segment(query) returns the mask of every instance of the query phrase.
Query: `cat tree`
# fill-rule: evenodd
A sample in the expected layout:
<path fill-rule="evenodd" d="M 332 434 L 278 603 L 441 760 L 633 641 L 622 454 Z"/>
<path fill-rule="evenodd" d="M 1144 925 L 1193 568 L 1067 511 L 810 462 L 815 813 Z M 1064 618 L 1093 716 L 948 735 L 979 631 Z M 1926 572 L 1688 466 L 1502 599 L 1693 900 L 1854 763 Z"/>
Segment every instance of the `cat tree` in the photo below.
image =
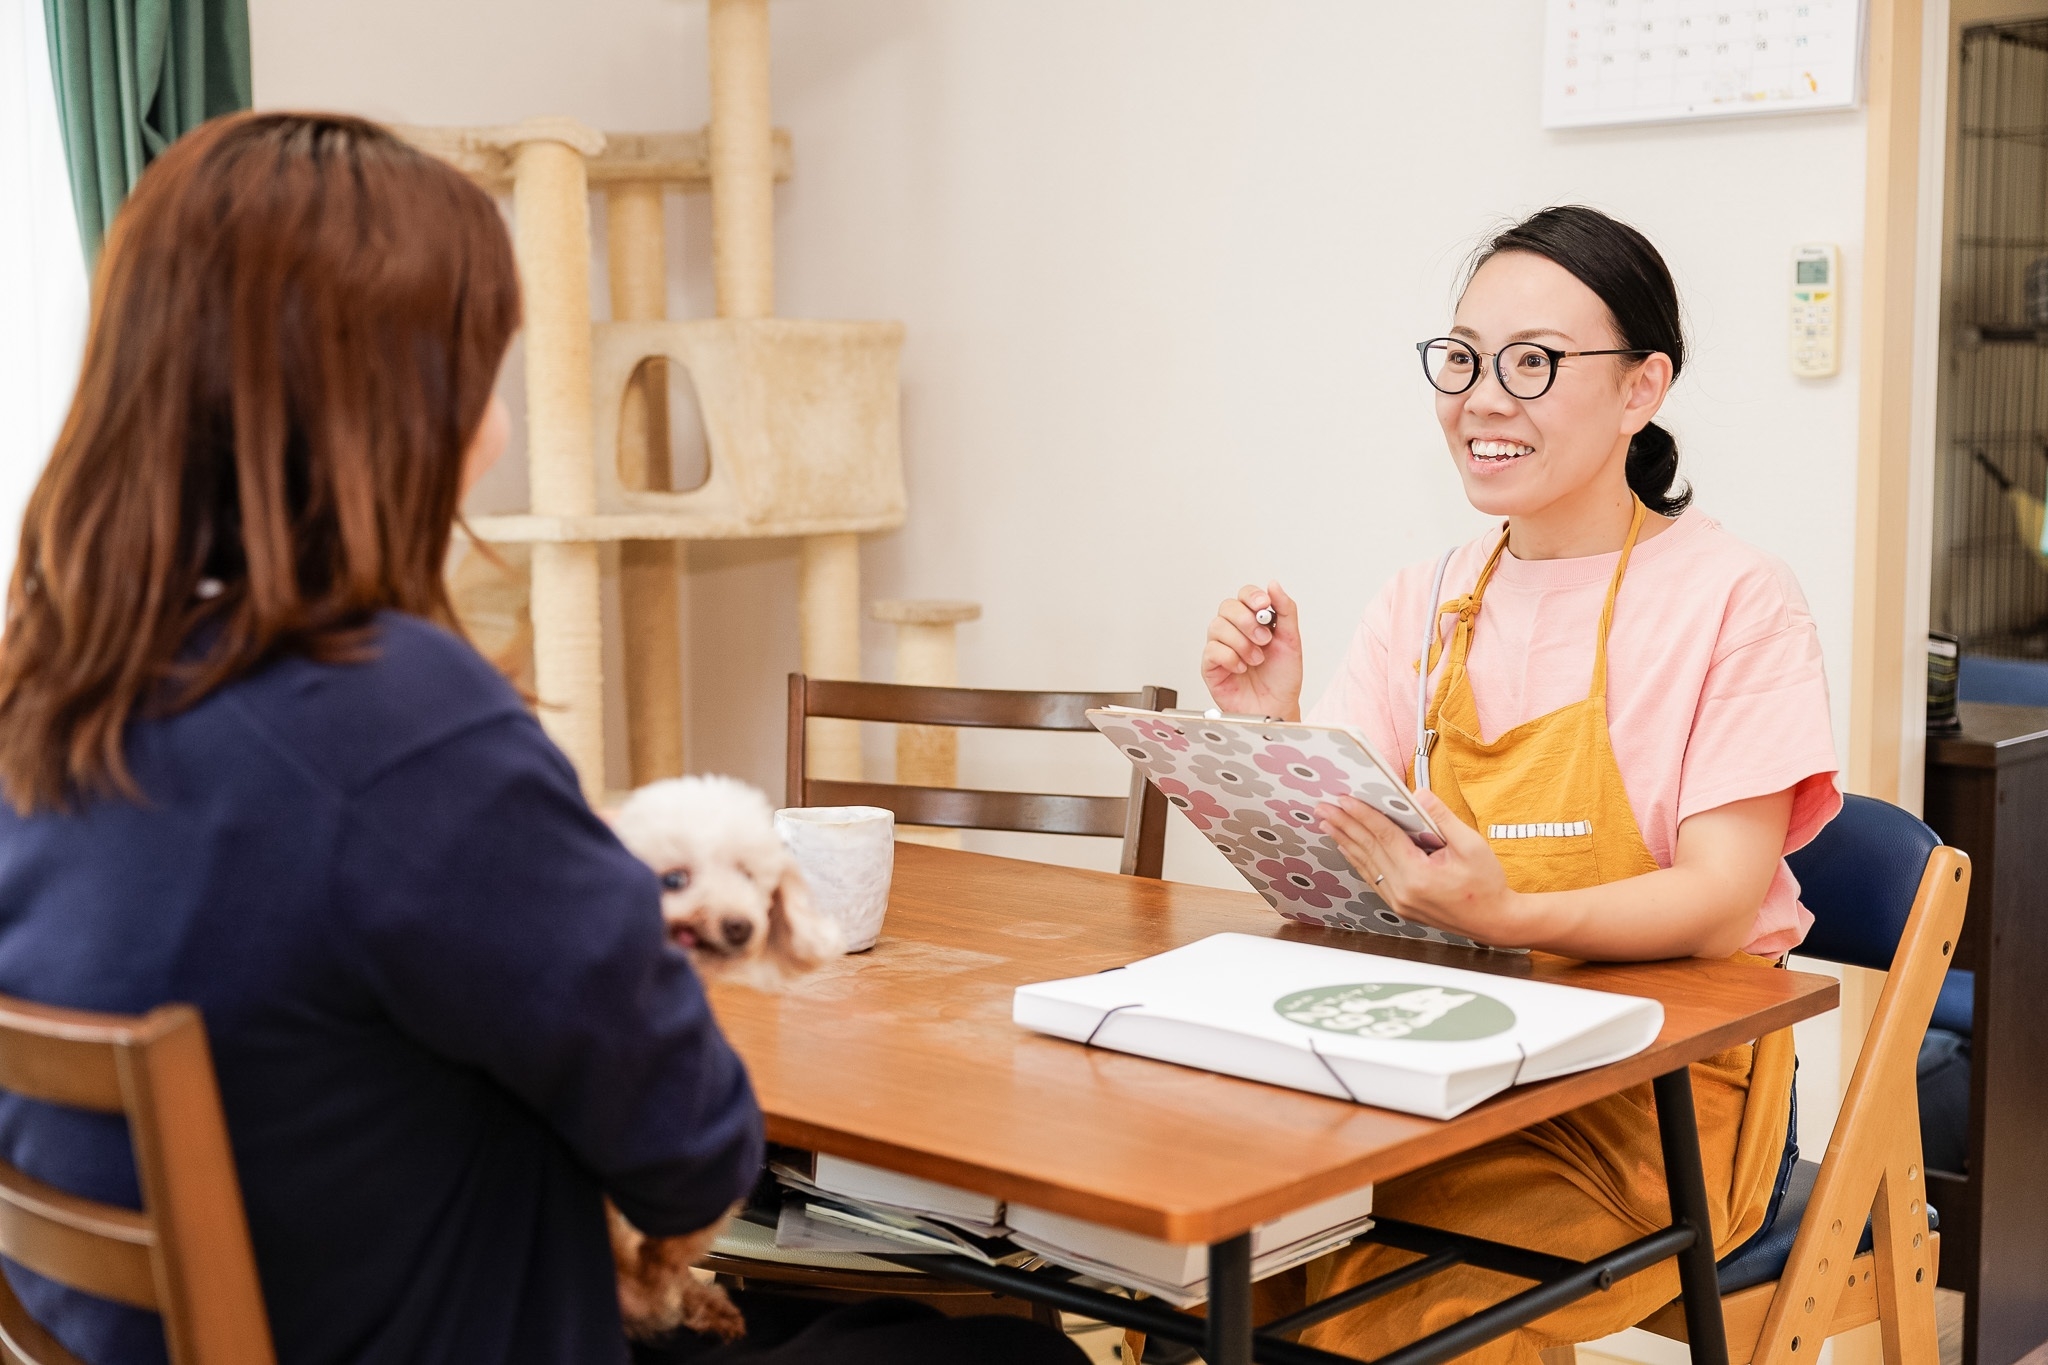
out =
<path fill-rule="evenodd" d="M 680 772 L 684 763 L 679 588 L 683 545 L 697 539 L 799 538 L 799 616 L 804 671 L 823 678 L 857 678 L 860 667 L 859 535 L 901 526 L 905 516 L 897 394 L 900 323 L 793 320 L 774 317 L 773 182 L 788 175 L 788 139 L 770 125 L 768 0 L 708 0 L 712 120 L 704 132 L 604 134 L 559 117 L 494 128 L 403 128 L 400 133 L 496 192 L 511 188 L 523 299 L 530 511 L 471 519 L 474 535 L 528 566 L 533 687 L 542 723 L 575 765 L 587 794 L 598 800 L 606 789 L 601 545 L 618 542 L 628 745 L 634 784 Z M 716 318 L 667 321 L 662 196 L 669 187 L 711 191 Z M 709 454 L 709 479 L 697 490 L 670 489 L 666 365 L 681 366 L 695 387 Z M 817 776 L 857 781 L 861 758 L 855 722 L 813 720 L 808 749 Z M 605 190 L 612 319 L 593 323 L 589 303 L 591 186 Z M 471 574 L 457 608 L 515 643 L 526 627 L 516 600 Z"/>

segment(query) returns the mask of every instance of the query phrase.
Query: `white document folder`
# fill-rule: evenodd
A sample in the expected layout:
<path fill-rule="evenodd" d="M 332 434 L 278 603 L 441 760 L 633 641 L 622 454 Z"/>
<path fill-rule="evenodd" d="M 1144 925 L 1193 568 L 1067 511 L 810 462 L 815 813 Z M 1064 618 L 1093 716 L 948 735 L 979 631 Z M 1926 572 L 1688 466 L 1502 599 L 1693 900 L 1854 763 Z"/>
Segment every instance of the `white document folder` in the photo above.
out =
<path fill-rule="evenodd" d="M 1508 1087 L 1599 1066 L 1640 1052 L 1655 1039 L 1664 1019 L 1660 1002 L 1253 935 L 1223 933 L 1113 971 L 1019 987 L 1013 998 L 1013 1020 L 1035 1031 L 1161 1060 L 1438 1119 L 1450 1118 Z"/>

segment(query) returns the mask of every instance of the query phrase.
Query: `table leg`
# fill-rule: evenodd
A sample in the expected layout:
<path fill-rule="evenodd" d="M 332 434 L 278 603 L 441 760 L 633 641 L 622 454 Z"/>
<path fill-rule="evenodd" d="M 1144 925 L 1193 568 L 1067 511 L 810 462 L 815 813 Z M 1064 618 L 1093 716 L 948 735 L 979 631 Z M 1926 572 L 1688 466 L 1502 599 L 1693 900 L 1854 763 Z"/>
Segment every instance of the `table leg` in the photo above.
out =
<path fill-rule="evenodd" d="M 1249 1233 L 1210 1245 L 1205 1360 L 1208 1365 L 1251 1365 L 1253 1324 L 1251 1318 L 1251 1254 Z"/>
<path fill-rule="evenodd" d="M 1653 1085 L 1670 1207 L 1674 1224 L 1691 1226 L 1696 1234 L 1693 1244 L 1677 1255 L 1692 1365 L 1728 1365 L 1726 1337 L 1689 1069 L 1682 1068 L 1655 1078 Z"/>

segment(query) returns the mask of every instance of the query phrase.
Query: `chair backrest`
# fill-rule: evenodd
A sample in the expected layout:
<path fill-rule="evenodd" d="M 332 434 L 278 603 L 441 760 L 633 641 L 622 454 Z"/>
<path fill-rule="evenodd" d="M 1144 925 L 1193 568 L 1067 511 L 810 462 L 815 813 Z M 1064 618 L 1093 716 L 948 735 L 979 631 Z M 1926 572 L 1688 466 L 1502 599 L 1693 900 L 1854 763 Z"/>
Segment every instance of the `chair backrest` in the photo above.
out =
<path fill-rule="evenodd" d="M 1845 797 L 1842 810 L 1813 841 L 1786 859 L 1800 885 L 1800 900 L 1816 919 L 1805 941 L 1797 950 L 1801 955 L 1881 971 L 1889 970 L 1914 905 L 1927 860 L 1940 842 L 1934 831 L 1910 812 L 1880 800 L 1852 794 Z"/>
<path fill-rule="evenodd" d="M 141 1212 L 79 1198 L 0 1162 L 0 1253 L 48 1279 L 91 1295 L 159 1313 L 172 1365 L 274 1365 L 274 1354 L 203 1024 L 192 1006 L 170 1005 L 136 1017 L 57 1009 L 0 997 L 0 1090 L 52 1104 L 126 1117 L 144 1203 Z M 0 1278 L 0 1360 L 9 1365 L 75 1365 L 75 1359 L 41 1328 Z"/>
<path fill-rule="evenodd" d="M 787 804 L 794 806 L 870 805 L 889 809 L 902 823 L 950 828 L 1001 830 L 1121 838 L 1123 873 L 1159 877 L 1163 866 L 1167 805 L 1164 795 L 1134 770 L 1128 796 L 1067 795 L 840 781 L 810 777 L 807 766 L 806 719 L 823 718 L 929 726 L 1044 731 L 1093 731 L 1085 711 L 1111 705 L 1163 710 L 1176 704 L 1175 690 L 1156 686 L 1123 693 L 1013 691 L 823 680 L 796 673 L 789 677 Z"/>

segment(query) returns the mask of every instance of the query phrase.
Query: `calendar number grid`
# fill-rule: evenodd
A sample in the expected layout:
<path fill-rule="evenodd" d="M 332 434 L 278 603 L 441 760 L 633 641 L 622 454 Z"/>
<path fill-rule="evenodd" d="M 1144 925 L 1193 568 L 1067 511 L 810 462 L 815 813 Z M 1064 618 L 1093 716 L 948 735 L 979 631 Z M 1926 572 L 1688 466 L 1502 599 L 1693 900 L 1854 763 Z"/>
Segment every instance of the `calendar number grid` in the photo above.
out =
<path fill-rule="evenodd" d="M 1858 101 L 1863 20 L 1861 0 L 1752 0 L 1747 5 L 1714 0 L 1548 0 L 1545 52 L 1543 126 L 1562 128 L 1855 107 Z"/>

